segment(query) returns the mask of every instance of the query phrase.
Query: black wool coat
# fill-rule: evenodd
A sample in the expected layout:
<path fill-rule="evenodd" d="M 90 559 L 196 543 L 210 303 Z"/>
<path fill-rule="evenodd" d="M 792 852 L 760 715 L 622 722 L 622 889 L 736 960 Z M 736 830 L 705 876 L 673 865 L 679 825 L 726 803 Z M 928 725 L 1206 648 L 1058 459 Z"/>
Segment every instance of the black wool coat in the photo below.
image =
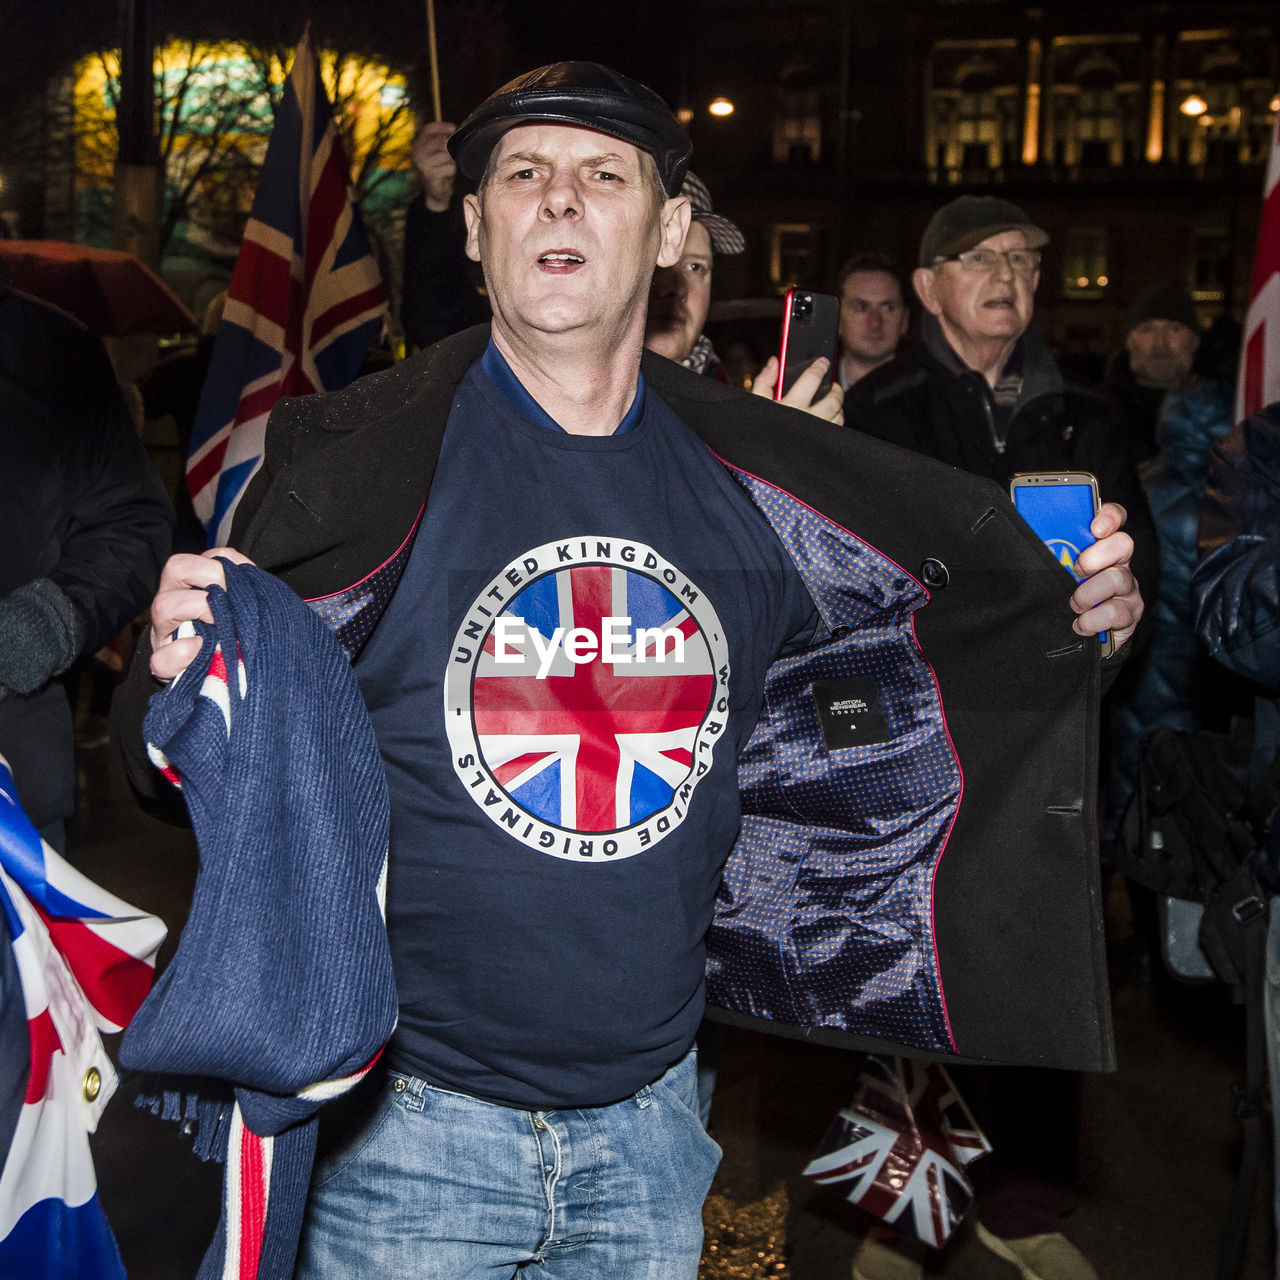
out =
<path fill-rule="evenodd" d="M 1114 1058 L 1103 947 L 1095 807 L 1100 673 L 1097 645 L 1072 632 L 1071 581 L 993 483 L 697 376 L 646 351 L 642 367 L 648 385 L 701 437 L 741 482 L 792 552 L 825 621 L 819 643 L 766 687 L 766 712 L 739 764 L 744 817 L 708 940 L 708 991 L 721 1016 L 789 1034 L 919 1056 L 1109 1070 Z M 334 395 L 283 402 L 272 415 L 265 461 L 237 511 L 232 543 L 332 618 L 340 641 L 358 649 L 395 584 L 427 495 L 456 386 L 488 342 L 484 328 L 466 331 Z M 875 678 L 890 733 L 872 749 L 823 742 L 814 706 L 823 678 L 886 672 Z M 118 720 L 130 779 L 141 793 L 159 792 L 138 732 L 149 679 L 135 662 L 132 691 L 121 699 Z M 876 881 L 889 846 L 901 853 L 924 824 L 937 833 L 893 883 Z M 935 784 L 912 763 L 924 741 L 941 780 Z M 884 901 L 908 902 L 906 914 L 883 915 Z"/>

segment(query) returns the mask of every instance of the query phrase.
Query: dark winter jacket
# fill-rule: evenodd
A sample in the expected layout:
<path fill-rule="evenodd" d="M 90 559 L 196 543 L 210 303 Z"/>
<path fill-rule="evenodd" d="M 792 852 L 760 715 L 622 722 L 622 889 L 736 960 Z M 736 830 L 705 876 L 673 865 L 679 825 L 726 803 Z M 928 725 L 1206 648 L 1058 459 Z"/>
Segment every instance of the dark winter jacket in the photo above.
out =
<path fill-rule="evenodd" d="M 1129 665 L 1110 703 L 1112 765 L 1108 801 L 1108 830 L 1114 832 L 1136 781 L 1141 738 L 1159 728 L 1187 729 L 1214 722 L 1215 702 L 1227 691 L 1214 679 L 1205 651 L 1194 630 L 1191 582 L 1197 559 L 1197 535 L 1202 495 L 1213 445 L 1232 428 L 1235 393 L 1226 383 L 1204 379 L 1169 393 L 1157 427 L 1158 454 L 1142 466 L 1140 474 L 1159 536 L 1160 579 L 1158 596 L 1148 599 L 1150 626 L 1148 645 Z"/>
<path fill-rule="evenodd" d="M 1256 725 L 1251 774 L 1256 786 L 1280 749 L 1280 403 L 1274 403 L 1238 424 L 1214 447 L 1201 509 L 1199 532 L 1199 563 L 1192 581 L 1196 631 L 1215 660 L 1262 688 L 1255 705 Z M 1280 824 L 1272 824 L 1266 865 L 1260 869 L 1272 891 L 1280 891 Z"/>
<path fill-rule="evenodd" d="M 709 937 L 708 996 L 721 1008 L 775 1030 L 879 1049 L 1092 1069 L 1110 1066 L 1113 1054 L 1101 937 L 1095 818 L 1098 662 L 1096 647 L 1071 631 L 1070 583 L 1051 554 L 1017 517 L 1000 487 L 706 379 L 646 352 L 645 381 L 720 456 L 788 548 L 823 618 L 814 646 L 778 660 L 766 685 L 766 709 L 739 763 L 744 817 Z M 424 504 L 456 387 L 488 341 L 484 329 L 461 334 L 335 395 L 283 402 L 273 413 L 265 462 L 242 501 L 232 539 L 313 603 L 351 650 L 367 638 L 400 575 Z M 851 682 L 884 712 L 883 729 L 854 745 L 825 741 L 817 708 Z M 133 785 L 157 799 L 163 784 L 145 760 L 138 728 L 149 683 L 141 654 L 116 723 Z"/>
<path fill-rule="evenodd" d="M 1037 328 L 1029 327 L 1014 358 L 1021 359 L 1023 381 L 1020 396 L 1004 426 L 985 377 L 963 365 L 949 347 L 935 318 L 926 315 L 912 349 L 858 381 L 845 400 L 845 422 L 862 432 L 916 451 L 976 475 L 986 476 L 1006 486 L 1014 473 L 1044 470 L 1083 470 L 1096 476 L 1102 501 L 1118 502 L 1128 513 L 1125 527 L 1135 544 L 1132 566 L 1145 599 L 1154 599 L 1158 583 L 1158 550 L 1151 515 L 1111 403 L 1099 390 L 1064 379 Z"/>
<path fill-rule="evenodd" d="M 1153 456 L 1159 449 L 1157 425 L 1168 393 L 1166 389 L 1142 386 L 1133 375 L 1129 354 L 1126 350 L 1118 353 L 1111 361 L 1106 371 L 1105 386 L 1118 405 L 1120 422 L 1132 456 L 1139 462 Z"/>
<path fill-rule="evenodd" d="M 173 514 L 161 483 L 141 445 L 101 342 L 68 315 L 13 289 L 8 268 L 0 263 L 0 753 L 8 759 L 24 806 L 37 828 L 70 816 L 76 800 L 71 714 L 65 690 L 52 678 L 111 640 L 150 600 L 169 549 Z"/>

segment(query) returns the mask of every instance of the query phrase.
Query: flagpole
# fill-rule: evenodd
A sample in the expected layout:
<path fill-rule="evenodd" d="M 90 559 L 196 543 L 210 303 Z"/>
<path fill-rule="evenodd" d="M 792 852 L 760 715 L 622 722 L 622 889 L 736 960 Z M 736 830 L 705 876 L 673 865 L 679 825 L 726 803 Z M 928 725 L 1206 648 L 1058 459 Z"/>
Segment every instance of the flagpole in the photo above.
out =
<path fill-rule="evenodd" d="M 435 121 L 439 122 L 443 119 L 438 66 L 436 29 L 434 13 L 434 0 L 426 0 L 427 26 L 431 83 Z"/>

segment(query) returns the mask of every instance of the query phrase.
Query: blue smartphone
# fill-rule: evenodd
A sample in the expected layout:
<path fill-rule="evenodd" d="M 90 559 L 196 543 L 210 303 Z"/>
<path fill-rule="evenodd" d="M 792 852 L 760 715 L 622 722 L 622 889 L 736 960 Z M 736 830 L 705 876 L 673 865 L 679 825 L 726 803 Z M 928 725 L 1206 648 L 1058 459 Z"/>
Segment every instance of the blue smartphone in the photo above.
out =
<path fill-rule="evenodd" d="M 1096 478 L 1089 472 L 1073 471 L 1069 472 L 1032 472 L 1016 474 L 1010 482 L 1010 495 L 1017 510 L 1063 566 L 1078 581 L 1083 580 L 1075 565 L 1081 551 L 1095 540 L 1090 531 L 1090 523 L 1100 504 Z M 1114 647 L 1110 634 L 1102 631 L 1099 635 L 1103 657 L 1109 657 Z"/>

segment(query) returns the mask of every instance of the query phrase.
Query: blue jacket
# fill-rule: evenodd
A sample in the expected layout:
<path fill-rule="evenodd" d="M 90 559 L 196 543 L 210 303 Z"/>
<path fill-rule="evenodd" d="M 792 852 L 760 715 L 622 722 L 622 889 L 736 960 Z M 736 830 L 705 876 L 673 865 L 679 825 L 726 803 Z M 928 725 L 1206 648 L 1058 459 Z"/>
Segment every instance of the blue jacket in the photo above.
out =
<path fill-rule="evenodd" d="M 1014 512 L 1000 486 L 712 382 L 646 352 L 644 378 L 737 477 L 788 548 L 823 618 L 823 633 L 809 650 L 780 659 L 769 674 L 765 713 L 740 761 L 743 819 L 709 936 L 708 994 L 723 1016 L 790 1034 L 890 1052 L 1097 1069 L 1113 1065 L 1094 821 L 1099 674 L 1096 648 L 1071 631 L 1070 579 Z M 264 464 L 239 507 L 232 542 L 314 604 L 352 653 L 369 637 L 408 557 L 457 385 L 488 342 L 487 329 L 470 330 L 334 395 L 284 402 L 273 412 Z M 851 678 L 873 682 L 890 726 L 887 741 L 851 747 L 826 744 L 816 707 L 829 683 Z M 134 788 L 158 800 L 156 780 L 129 730 L 121 735 Z M 127 725 L 150 680 L 141 654 L 117 718 Z"/>
<path fill-rule="evenodd" d="M 1204 379 L 1167 395 L 1156 429 L 1158 454 L 1143 464 L 1140 474 L 1159 538 L 1160 569 L 1158 594 L 1149 603 L 1148 644 L 1127 668 L 1123 683 L 1110 698 L 1112 769 L 1108 798 L 1108 828 L 1115 829 L 1136 782 L 1140 739 L 1159 728 L 1195 729 L 1209 708 L 1205 651 L 1194 630 L 1191 582 L 1197 559 L 1197 534 L 1202 494 L 1214 443 L 1232 428 L 1235 393 L 1226 383 Z"/>

